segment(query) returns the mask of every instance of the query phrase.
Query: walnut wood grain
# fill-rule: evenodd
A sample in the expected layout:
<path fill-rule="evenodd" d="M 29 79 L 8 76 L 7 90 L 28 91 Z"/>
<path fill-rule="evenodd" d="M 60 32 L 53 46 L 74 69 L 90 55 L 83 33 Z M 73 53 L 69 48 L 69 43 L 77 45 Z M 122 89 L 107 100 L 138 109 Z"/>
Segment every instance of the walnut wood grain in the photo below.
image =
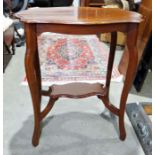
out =
<path fill-rule="evenodd" d="M 126 11 L 121 9 L 108 8 L 104 9 L 106 8 L 78 7 L 58 7 L 54 8 L 34 8 L 24 11 L 20 12 L 15 15 L 16 17 L 21 19 L 21 21 L 28 23 L 46 23 L 65 24 L 78 24 L 82 25 L 91 24 L 95 25 L 96 24 L 103 24 L 122 23 L 128 23 L 126 22 L 139 23 L 141 20 L 141 15 L 138 13 Z"/>
<path fill-rule="evenodd" d="M 94 95 L 99 97 L 107 108 L 113 113 L 118 116 L 119 120 L 120 139 L 123 140 L 125 139 L 126 135 L 124 124 L 124 116 L 127 97 L 134 78 L 137 67 L 138 61 L 137 62 L 138 54 L 136 46 L 136 41 L 138 29 L 138 26 L 141 21 L 141 15 L 133 12 L 125 11 L 118 9 L 93 8 L 83 7 L 81 8 L 66 7 L 62 8 L 42 8 L 26 10 L 16 14 L 18 18 L 25 23 L 26 43 L 26 51 L 25 62 L 26 74 L 28 81 L 29 86 L 33 104 L 35 125 L 33 134 L 32 143 L 36 147 L 39 143 L 40 130 L 40 125 L 41 121 L 49 112 L 52 108 L 56 100 L 61 97 L 66 97 L 77 98 L 88 97 Z M 37 45 L 37 37 L 40 33 L 47 32 L 56 32 L 68 34 L 97 34 L 107 32 L 111 32 L 111 40 L 109 60 L 107 68 L 108 70 L 106 78 L 106 84 L 104 89 L 102 84 L 97 83 L 93 84 L 83 83 L 74 83 L 63 85 L 54 85 L 50 87 L 48 91 L 42 90 L 41 83 L 41 78 Z M 124 32 L 127 36 L 127 43 L 129 58 L 129 62 L 127 67 L 127 71 L 122 93 L 121 95 L 121 99 L 119 108 L 115 107 L 109 100 L 109 89 L 114 58 L 117 38 L 116 33 L 118 31 Z M 50 97 L 48 104 L 42 112 L 40 110 L 41 96 L 45 95 Z"/>

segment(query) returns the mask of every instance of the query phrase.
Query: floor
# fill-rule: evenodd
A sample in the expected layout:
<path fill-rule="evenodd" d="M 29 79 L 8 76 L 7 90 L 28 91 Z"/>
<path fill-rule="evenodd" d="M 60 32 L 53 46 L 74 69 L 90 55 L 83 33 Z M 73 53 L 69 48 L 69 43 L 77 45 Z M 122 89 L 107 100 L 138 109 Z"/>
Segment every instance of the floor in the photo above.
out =
<path fill-rule="evenodd" d="M 127 137 L 124 142 L 120 141 L 118 137 L 117 123 L 117 119 L 106 110 L 100 100 L 95 97 L 91 97 L 86 99 L 80 99 L 76 100 L 72 99 L 61 99 L 57 101 L 54 107 L 48 116 L 48 118 L 43 121 L 43 129 L 41 137 L 39 146 L 35 148 L 31 145 L 31 139 L 33 128 L 33 111 L 28 87 L 20 85 L 24 74 L 24 60 L 25 46 L 16 48 L 16 54 L 12 58 L 9 63 L 8 67 L 7 67 L 3 76 L 4 94 L 4 155 L 145 155 L 140 145 L 133 129 L 127 115 L 125 117 L 125 124 L 127 133 Z M 121 90 L 123 84 L 113 82 L 111 85 L 110 96 L 112 103 L 118 106 Z M 140 102 L 151 102 L 151 97 L 140 96 L 140 94 L 134 94 L 130 93 L 128 97 L 127 103 Z M 115 63 L 117 63 L 121 56 L 121 52 L 117 51 L 117 59 Z M 48 99 L 43 97 L 42 105 L 45 106 Z M 146 87 L 147 91 L 151 92 L 150 87 Z"/>
<path fill-rule="evenodd" d="M 147 76 L 145 80 L 142 88 L 140 92 L 137 92 L 135 88 L 136 87 L 132 87 L 131 91 L 129 91 L 133 94 L 134 94 L 138 95 L 152 98 L 152 72 L 150 69 L 147 74 Z"/>

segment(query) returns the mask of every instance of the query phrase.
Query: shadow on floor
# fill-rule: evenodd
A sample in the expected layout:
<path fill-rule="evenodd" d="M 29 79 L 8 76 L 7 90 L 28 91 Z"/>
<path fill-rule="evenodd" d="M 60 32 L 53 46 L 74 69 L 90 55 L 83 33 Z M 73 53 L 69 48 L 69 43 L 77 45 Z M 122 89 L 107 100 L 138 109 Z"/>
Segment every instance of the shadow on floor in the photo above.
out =
<path fill-rule="evenodd" d="M 108 117 L 103 113 L 100 115 L 88 113 L 70 112 L 71 113 L 66 113 L 48 117 L 43 123 L 43 128 L 38 147 L 33 147 L 31 143 L 31 139 L 33 128 L 33 117 L 31 116 L 24 122 L 22 128 L 15 134 L 11 140 L 10 145 L 10 149 L 11 155 L 134 155 L 138 155 L 138 147 L 140 147 L 135 138 L 130 127 L 126 123 L 127 135 L 127 139 L 123 142 L 119 140 L 117 133 Z"/>

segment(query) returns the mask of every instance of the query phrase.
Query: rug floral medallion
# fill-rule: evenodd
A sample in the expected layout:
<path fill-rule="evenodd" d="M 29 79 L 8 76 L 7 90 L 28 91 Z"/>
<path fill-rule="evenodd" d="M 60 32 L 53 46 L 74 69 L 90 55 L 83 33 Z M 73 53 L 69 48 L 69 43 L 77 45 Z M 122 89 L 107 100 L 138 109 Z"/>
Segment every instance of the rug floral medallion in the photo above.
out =
<path fill-rule="evenodd" d="M 107 72 L 108 52 L 105 50 L 104 45 L 98 38 L 96 35 L 68 35 L 52 33 L 47 32 L 42 34 L 38 37 L 38 47 L 40 62 L 41 69 L 42 83 L 44 85 L 51 85 L 49 84 L 54 83 L 58 84 L 60 83 L 77 82 L 93 82 L 100 81 L 105 82 L 106 72 Z M 121 75 L 115 66 L 113 69 L 112 75 L 112 79 L 118 78 Z"/>

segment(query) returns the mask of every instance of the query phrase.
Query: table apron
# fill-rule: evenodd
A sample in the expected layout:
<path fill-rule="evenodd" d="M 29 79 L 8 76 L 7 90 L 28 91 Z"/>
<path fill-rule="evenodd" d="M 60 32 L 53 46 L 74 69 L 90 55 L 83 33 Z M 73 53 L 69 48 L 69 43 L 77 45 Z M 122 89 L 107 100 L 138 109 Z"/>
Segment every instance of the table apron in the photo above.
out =
<path fill-rule="evenodd" d="M 127 32 L 129 24 L 127 23 L 110 24 L 94 25 L 74 25 L 58 24 L 42 23 L 38 23 L 40 24 L 36 24 L 37 30 L 37 34 L 39 35 L 44 32 L 51 32 L 67 34 L 83 35 L 90 34 L 94 34 L 105 33 L 118 31 L 123 32 Z"/>

